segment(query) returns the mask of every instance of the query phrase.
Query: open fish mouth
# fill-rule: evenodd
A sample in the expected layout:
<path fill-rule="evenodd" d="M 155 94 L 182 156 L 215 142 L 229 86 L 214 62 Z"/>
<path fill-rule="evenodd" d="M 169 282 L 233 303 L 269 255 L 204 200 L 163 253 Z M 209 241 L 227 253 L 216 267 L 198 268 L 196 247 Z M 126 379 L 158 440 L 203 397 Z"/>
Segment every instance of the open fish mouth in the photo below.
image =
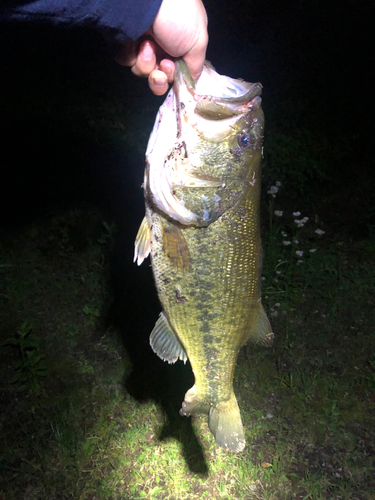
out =
<path fill-rule="evenodd" d="M 203 143 L 213 148 L 241 132 L 241 128 L 249 127 L 255 109 L 261 109 L 261 83 L 251 83 L 219 75 L 209 63 L 205 63 L 202 75 L 196 84 L 193 80 L 187 67 L 183 60 L 178 60 L 176 64 L 174 85 L 157 115 L 153 131 L 150 137 L 146 153 L 147 168 L 145 174 L 145 185 L 150 199 L 155 207 L 171 218 L 185 225 L 207 226 L 224 211 L 222 197 L 218 191 L 224 186 L 223 177 L 215 172 L 206 170 L 202 165 L 202 155 Z M 182 196 L 182 190 L 186 193 L 188 189 L 199 190 L 199 194 L 194 196 L 198 199 L 200 207 L 198 211 L 186 202 L 187 196 Z M 245 124 L 239 124 L 244 116 Z"/>
<path fill-rule="evenodd" d="M 226 76 L 220 75 L 216 72 L 212 65 L 206 62 L 202 74 L 196 84 L 192 78 L 185 62 L 182 59 L 176 66 L 175 76 L 176 88 L 179 90 L 184 88 L 192 95 L 195 102 L 195 113 L 209 120 L 222 120 L 245 112 L 248 107 L 251 100 L 256 97 L 261 95 L 262 87 L 261 83 L 250 83 L 240 79 L 234 79 Z M 179 101 L 183 98 L 180 90 Z"/>

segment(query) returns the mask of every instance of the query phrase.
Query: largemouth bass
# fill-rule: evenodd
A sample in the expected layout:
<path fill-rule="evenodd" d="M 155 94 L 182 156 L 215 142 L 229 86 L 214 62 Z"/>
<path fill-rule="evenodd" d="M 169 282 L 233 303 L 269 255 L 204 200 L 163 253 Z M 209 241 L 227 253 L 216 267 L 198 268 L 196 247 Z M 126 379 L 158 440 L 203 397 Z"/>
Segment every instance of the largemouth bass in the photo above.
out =
<path fill-rule="evenodd" d="M 195 384 L 186 394 L 179 414 L 188 416 L 195 413 L 207 413 L 209 427 L 218 445 L 229 451 L 238 452 L 245 448 L 245 438 L 239 409 L 233 389 L 233 375 L 239 350 L 248 340 L 265 341 L 272 339 L 271 328 L 260 299 L 260 282 L 262 255 L 259 221 L 261 164 L 264 118 L 261 106 L 261 85 L 220 76 L 207 61 L 202 74 L 196 85 L 184 63 L 181 59 L 176 64 L 174 85 L 160 109 L 147 147 L 144 186 L 146 214 L 136 237 L 134 260 L 140 265 L 150 253 L 156 286 L 163 310 L 150 336 L 151 347 L 160 358 L 171 363 L 189 358 L 195 377 Z"/>

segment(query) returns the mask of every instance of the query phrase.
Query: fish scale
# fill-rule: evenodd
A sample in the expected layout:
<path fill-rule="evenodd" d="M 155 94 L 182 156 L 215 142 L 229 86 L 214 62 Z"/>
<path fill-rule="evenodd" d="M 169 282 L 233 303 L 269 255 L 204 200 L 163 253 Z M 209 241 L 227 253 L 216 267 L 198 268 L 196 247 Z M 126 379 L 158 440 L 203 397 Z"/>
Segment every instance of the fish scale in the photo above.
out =
<path fill-rule="evenodd" d="M 229 399 L 233 391 L 232 383 L 238 350 L 248 339 L 251 333 L 248 326 L 254 314 L 258 315 L 260 267 L 260 238 L 257 212 L 258 208 L 259 186 L 255 185 L 250 190 L 242 204 L 230 210 L 222 217 L 206 228 L 180 228 L 189 249 L 191 270 L 176 269 L 165 256 L 166 250 L 160 232 L 160 227 L 168 227 L 172 222 L 166 220 L 156 211 L 150 215 L 152 222 L 151 236 L 152 256 L 152 266 L 159 295 L 166 316 L 188 354 L 195 377 L 198 398 L 209 404 Z"/>
<path fill-rule="evenodd" d="M 229 79 L 239 95 L 235 97 L 222 97 L 205 99 L 194 94 L 198 92 L 186 76 L 186 69 L 181 62 L 176 64 L 176 77 L 175 88 L 178 99 L 171 92 L 161 110 L 162 120 L 157 118 L 153 134 L 160 134 L 160 141 L 164 140 L 163 118 L 173 122 L 168 112 L 175 113 L 179 124 L 176 128 L 178 141 L 172 136 L 161 157 L 163 149 L 155 136 L 150 137 L 144 183 L 145 191 L 146 215 L 136 238 L 135 258 L 139 265 L 149 253 L 158 294 L 163 310 L 150 337 L 151 346 L 161 358 L 171 363 L 189 358 L 195 378 L 195 384 L 186 394 L 179 414 L 188 416 L 195 413 L 207 413 L 209 426 L 218 444 L 228 451 L 239 452 L 245 447 L 245 440 L 240 413 L 233 389 L 233 377 L 239 349 L 250 339 L 254 341 L 270 340 L 273 334 L 260 300 L 260 281 L 262 254 L 259 219 L 260 201 L 261 154 L 263 131 L 263 114 L 260 107 L 260 85 Z M 215 132 L 219 137 L 210 134 L 210 120 L 215 123 Z M 172 185 L 182 178 L 188 179 L 187 184 Z M 217 99 L 219 116 L 215 117 L 215 99 Z M 205 102 L 209 107 L 205 117 Z M 185 85 L 190 91 L 184 94 Z M 183 161 L 178 158 L 182 153 Z"/>

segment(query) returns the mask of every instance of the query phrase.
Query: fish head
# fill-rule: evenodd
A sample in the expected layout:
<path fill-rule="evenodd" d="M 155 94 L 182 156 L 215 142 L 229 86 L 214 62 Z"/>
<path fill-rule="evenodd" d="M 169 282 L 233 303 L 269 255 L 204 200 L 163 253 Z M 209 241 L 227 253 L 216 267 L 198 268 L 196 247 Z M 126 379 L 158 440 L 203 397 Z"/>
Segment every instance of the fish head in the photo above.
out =
<path fill-rule="evenodd" d="M 262 149 L 264 122 L 260 96 L 262 87 L 259 83 L 251 83 L 219 75 L 207 61 L 202 74 L 196 84 L 192 78 L 186 65 L 183 60 L 178 60 L 175 69 L 175 82 L 159 112 L 146 151 L 146 174 L 145 183 L 147 195 L 154 207 L 184 225 L 207 226 L 216 220 L 227 210 L 236 204 L 253 187 L 261 174 L 259 168 Z"/>

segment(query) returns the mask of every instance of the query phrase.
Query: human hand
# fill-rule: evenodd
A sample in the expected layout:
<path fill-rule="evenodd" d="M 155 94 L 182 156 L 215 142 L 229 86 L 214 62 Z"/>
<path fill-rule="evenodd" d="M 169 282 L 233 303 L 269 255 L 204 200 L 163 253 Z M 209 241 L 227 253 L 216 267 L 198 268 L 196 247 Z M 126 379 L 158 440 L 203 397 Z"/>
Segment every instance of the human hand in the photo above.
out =
<path fill-rule="evenodd" d="M 145 35 L 151 35 L 153 40 L 144 40 L 137 49 L 136 41 L 126 45 L 116 58 L 120 64 L 131 67 L 134 74 L 143 77 L 148 77 L 149 86 L 155 95 L 163 95 L 168 89 L 168 83 L 173 82 L 174 68 L 174 62 L 167 56 L 183 57 L 189 68 L 193 78 L 197 81 L 202 71 L 208 42 L 207 23 L 207 17 L 205 9 L 201 0 L 163 0 L 161 6 L 152 26 Z M 167 54 L 166 58 L 161 57 L 162 50 Z"/>

